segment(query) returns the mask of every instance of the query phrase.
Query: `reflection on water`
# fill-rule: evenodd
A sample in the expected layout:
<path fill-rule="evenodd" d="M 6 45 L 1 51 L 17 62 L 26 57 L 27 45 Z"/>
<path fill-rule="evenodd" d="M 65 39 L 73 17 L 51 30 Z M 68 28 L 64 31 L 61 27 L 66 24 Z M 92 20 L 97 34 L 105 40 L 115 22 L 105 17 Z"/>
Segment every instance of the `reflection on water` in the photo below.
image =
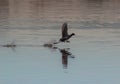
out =
<path fill-rule="evenodd" d="M 25 47 L 32 47 L 30 48 L 35 47 L 44 47 L 48 48 L 53 51 L 56 51 L 58 49 L 60 52 L 62 56 L 62 60 L 63 68 L 66 69 L 67 69 L 68 65 L 68 57 L 73 58 L 75 58 L 74 54 L 73 56 L 71 52 L 69 52 L 70 48 L 68 48 L 60 49 L 59 47 L 55 47 L 55 45 L 51 43 L 47 43 L 43 45 L 22 45 L 24 44 L 20 45 L 16 45 L 14 41 L 13 42 L 9 44 L 1 45 L 0 46 L 1 47 L 11 48 L 12 50 L 16 52 L 16 49 L 14 48 Z"/>
<path fill-rule="evenodd" d="M 56 51 L 58 49 L 60 52 L 62 56 L 62 60 L 63 68 L 66 69 L 67 69 L 68 65 L 68 57 L 73 58 L 75 58 L 74 54 L 73 56 L 71 52 L 69 52 L 69 49 L 71 48 L 67 48 L 61 49 L 60 48 L 55 46 L 55 45 L 51 43 L 47 43 L 43 45 L 44 47 L 48 48 L 53 51 Z"/>
<path fill-rule="evenodd" d="M 68 65 L 68 57 L 72 58 L 76 58 L 72 55 L 72 53 L 68 51 L 68 48 L 64 49 L 59 49 L 59 50 L 62 55 L 62 60 L 63 68 L 67 69 Z"/>

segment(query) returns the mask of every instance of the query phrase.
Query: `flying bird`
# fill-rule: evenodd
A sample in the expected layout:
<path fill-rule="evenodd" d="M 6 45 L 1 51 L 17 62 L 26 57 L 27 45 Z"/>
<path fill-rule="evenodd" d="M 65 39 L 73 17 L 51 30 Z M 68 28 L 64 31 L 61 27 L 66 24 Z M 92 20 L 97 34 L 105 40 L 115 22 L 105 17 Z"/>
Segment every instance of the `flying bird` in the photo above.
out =
<path fill-rule="evenodd" d="M 59 42 L 55 42 L 54 44 L 57 44 L 61 42 L 69 42 L 68 39 L 70 39 L 73 35 L 74 37 L 75 33 L 68 34 L 68 28 L 67 23 L 65 23 L 62 25 L 62 29 L 61 33 L 62 31 L 62 36 L 59 40 Z"/>
<path fill-rule="evenodd" d="M 67 23 L 64 23 L 62 26 L 62 39 L 61 37 L 59 41 L 62 42 L 69 42 L 68 39 L 69 39 L 74 35 L 76 34 L 74 33 L 73 33 L 69 35 L 68 32 L 68 28 Z"/>

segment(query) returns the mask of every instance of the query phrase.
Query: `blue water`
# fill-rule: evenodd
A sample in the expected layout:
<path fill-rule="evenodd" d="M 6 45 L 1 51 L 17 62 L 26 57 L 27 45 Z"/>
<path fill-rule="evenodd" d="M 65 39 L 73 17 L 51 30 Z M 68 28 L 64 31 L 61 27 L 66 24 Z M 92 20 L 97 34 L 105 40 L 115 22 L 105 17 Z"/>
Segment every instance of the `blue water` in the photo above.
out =
<path fill-rule="evenodd" d="M 119 84 L 120 82 L 119 78 L 120 78 L 120 46 L 120 11 L 119 6 L 120 1 L 116 0 L 61 0 L 51 0 L 53 1 L 47 0 L 20 0 L 22 1 L 14 0 L 1 0 L 0 3 L 0 83 L 3 84 L 114 84 Z M 57 44 L 52 47 L 44 47 L 43 45 L 46 43 L 50 43 L 54 41 L 58 41 L 61 36 L 61 27 L 64 22 L 67 22 L 69 28 L 68 32 L 70 33 L 74 32 L 76 35 L 70 39 L 70 43 L 63 43 Z M 1 47 L 6 44 L 11 44 L 13 42 L 18 46 L 11 48 Z"/>

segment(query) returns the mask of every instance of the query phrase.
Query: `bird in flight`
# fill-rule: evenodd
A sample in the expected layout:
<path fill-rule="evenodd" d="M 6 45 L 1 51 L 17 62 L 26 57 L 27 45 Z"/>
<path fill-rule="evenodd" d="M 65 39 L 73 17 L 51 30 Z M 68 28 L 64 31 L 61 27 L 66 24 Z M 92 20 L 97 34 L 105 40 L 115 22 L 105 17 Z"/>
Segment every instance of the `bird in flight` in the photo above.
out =
<path fill-rule="evenodd" d="M 75 33 L 68 34 L 68 28 L 67 23 L 64 23 L 62 26 L 62 37 L 58 40 L 60 41 L 53 44 L 56 44 L 60 42 L 69 42 L 68 39 L 70 39 L 73 35 L 74 37 Z"/>
<path fill-rule="evenodd" d="M 61 37 L 59 41 L 62 42 L 69 42 L 68 39 L 69 39 L 74 35 L 76 34 L 74 33 L 73 33 L 69 35 L 68 32 L 68 28 L 67 23 L 64 23 L 62 26 L 62 39 Z"/>

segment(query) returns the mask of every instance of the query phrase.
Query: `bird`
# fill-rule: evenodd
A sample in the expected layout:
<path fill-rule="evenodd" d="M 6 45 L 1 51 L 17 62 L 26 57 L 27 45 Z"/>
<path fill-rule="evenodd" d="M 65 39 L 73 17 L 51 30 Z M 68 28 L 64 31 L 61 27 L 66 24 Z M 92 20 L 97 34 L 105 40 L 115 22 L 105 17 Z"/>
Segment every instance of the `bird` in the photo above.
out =
<path fill-rule="evenodd" d="M 63 22 L 62 29 L 62 37 L 58 40 L 61 42 L 70 42 L 67 40 L 71 38 L 71 37 L 75 35 L 75 33 L 68 34 L 68 27 L 66 21 L 64 24 Z"/>
<path fill-rule="evenodd" d="M 66 22 L 64 23 L 63 23 L 62 27 L 61 31 L 62 29 L 61 33 L 62 31 L 62 36 L 59 40 L 58 42 L 54 42 L 53 44 L 57 44 L 61 42 L 69 42 L 67 43 L 71 42 L 67 40 L 70 39 L 73 35 L 74 37 L 75 33 L 68 34 L 68 27 Z"/>

